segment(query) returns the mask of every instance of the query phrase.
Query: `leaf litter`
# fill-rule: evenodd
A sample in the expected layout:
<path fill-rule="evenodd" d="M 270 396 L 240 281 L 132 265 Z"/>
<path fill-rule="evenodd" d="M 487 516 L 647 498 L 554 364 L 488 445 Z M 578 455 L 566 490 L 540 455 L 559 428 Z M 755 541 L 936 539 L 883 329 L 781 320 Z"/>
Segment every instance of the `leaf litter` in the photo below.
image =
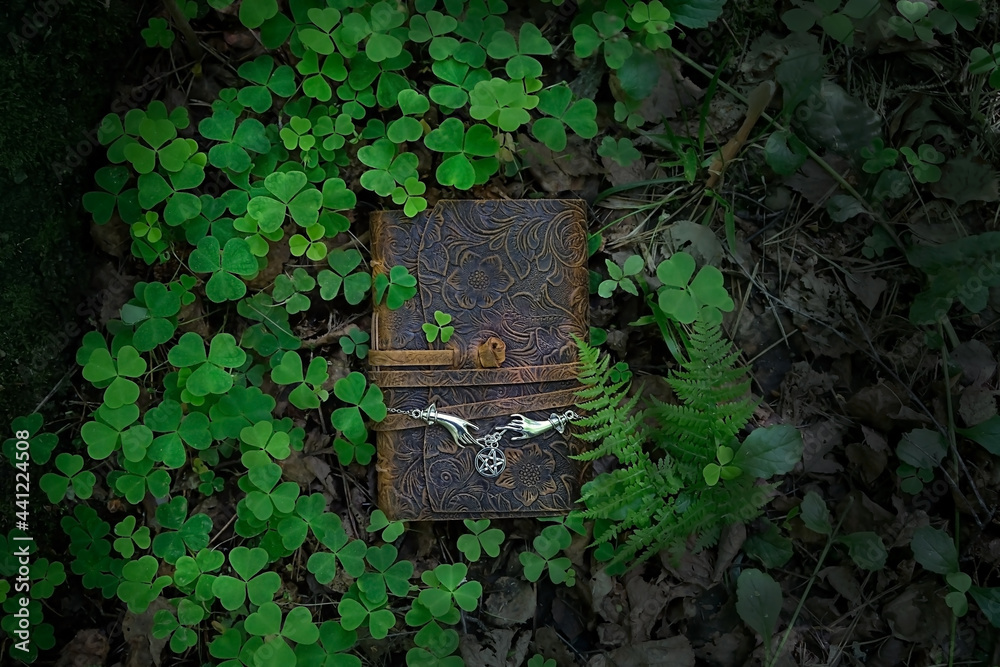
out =
<path fill-rule="evenodd" d="M 705 119 L 697 118 L 711 82 L 674 60 L 660 59 L 656 85 L 638 108 L 651 134 L 662 134 L 665 127 L 682 136 L 708 138 L 698 157 L 703 176 L 719 173 L 706 184 L 735 203 L 735 193 L 762 200 L 783 184 L 793 192 L 789 215 L 775 227 L 748 225 L 735 232 L 743 261 L 730 259 L 725 218 L 707 216 L 704 192 L 691 182 L 682 193 L 643 185 L 643 196 L 624 190 L 593 205 L 601 225 L 620 219 L 603 237 L 607 248 L 654 257 L 649 230 L 656 229 L 655 245 L 692 252 L 702 263 L 726 267 L 733 288 L 746 296 L 736 337 L 746 336 L 745 357 L 781 349 L 786 356 L 771 380 L 758 370 L 760 386 L 780 386 L 781 406 L 774 418 L 803 430 L 804 461 L 786 480 L 767 514 L 768 525 L 797 545 L 770 581 L 745 574 L 755 566 L 746 546 L 769 530 L 761 522 L 728 530 L 715 548 L 688 552 L 677 562 L 652 562 L 627 575 L 610 576 L 577 552 L 578 590 L 557 591 L 549 583 L 526 584 L 508 552 L 481 572 L 489 578 L 481 630 L 463 627 L 459 652 L 468 665 L 521 665 L 535 651 L 563 665 L 735 665 L 774 652 L 784 631 L 790 633 L 777 665 L 839 659 L 852 664 L 932 664 L 949 639 L 951 611 L 940 592 L 945 580 L 932 578 L 916 564 L 909 545 L 916 527 L 949 522 L 975 503 L 955 503 L 950 489 L 919 497 L 898 488 L 897 445 L 906 433 L 947 421 L 946 400 L 955 400 L 963 425 L 972 426 L 996 415 L 997 308 L 993 302 L 978 317 L 954 320 L 959 343 L 949 353 L 956 371 L 945 375 L 923 333 L 900 321 L 899 304 L 915 294 L 924 276 L 899 263 L 889 272 L 858 264 L 859 246 L 874 225 L 871 208 L 839 200 L 839 213 L 829 207 L 836 197 L 852 197 L 843 184 L 858 188 L 864 178 L 856 154 L 879 134 L 899 145 L 928 141 L 956 148 L 927 192 L 938 199 L 909 208 L 903 201 L 886 202 L 881 213 L 921 242 L 938 244 L 984 229 L 965 217 L 973 208 L 999 199 L 995 163 L 934 96 L 891 90 L 897 105 L 887 118 L 876 114 L 881 101 L 865 95 L 865 83 L 825 70 L 838 81 L 824 79 L 817 36 L 797 33 L 781 37 L 755 27 L 746 34 L 749 46 L 721 76 L 751 95 L 750 111 L 727 90 L 708 98 Z M 532 182 L 526 191 L 499 181 L 489 184 L 491 194 L 577 195 L 593 202 L 602 190 L 679 175 L 671 154 L 652 141 L 640 142 L 642 157 L 624 166 L 573 134 L 565 150 L 556 153 L 522 133 L 515 141 Z M 803 581 L 811 576 L 823 538 L 809 531 L 795 514 L 805 488 L 818 488 L 844 532 L 875 531 L 889 549 L 891 566 L 871 577 L 837 547 L 807 600 L 808 615 L 786 628 Z M 371 477 L 362 466 L 332 466 L 321 447 L 283 461 L 285 476 L 343 506 L 346 531 L 362 538 L 372 496 Z M 759 152 L 772 128 L 760 118 L 779 114 L 797 90 L 817 87 L 820 103 L 801 128 L 826 168 L 810 157 L 786 177 L 770 173 Z M 602 321 L 632 335 L 621 336 L 615 349 L 638 369 L 650 358 L 647 334 L 629 324 L 637 309 L 626 299 L 606 306 Z M 1000 559 L 1000 539 L 994 522 L 978 534 L 961 533 L 980 584 L 999 585 L 993 568 Z M 160 664 L 163 642 L 152 642 L 149 630 L 156 602 L 145 615 L 127 615 L 122 628 L 132 664 Z M 185 93 L 176 86 L 168 94 L 189 107 L 217 98 L 220 90 L 233 84 L 231 72 L 212 63 Z M 262 48 L 252 32 L 236 29 L 213 38 L 214 47 L 235 62 L 258 56 Z M 418 572 L 449 558 L 439 546 L 447 529 L 430 528 L 414 551 Z M 129 234 L 113 224 L 93 230 L 99 250 L 122 260 Z M 902 59 L 914 45 L 864 27 L 868 48 Z M 996 488 L 997 462 L 963 446 L 960 455 L 977 461 L 975 485 Z M 103 660 L 108 651 L 98 638 L 67 643 L 62 653 Z M 203 332 L 204 305 L 198 302 L 182 315 L 182 329 Z M 264 288 L 293 260 L 286 251 L 253 284 Z M 938 54 L 950 48 L 936 39 L 915 46 Z M 978 647 L 965 641 L 956 657 L 971 659 Z M 630 213 L 661 197 L 654 214 Z M 819 252 L 833 238 L 839 252 Z M 321 442 L 324 434 L 310 431 L 311 442 Z M 615 80 L 610 93 L 622 95 Z"/>

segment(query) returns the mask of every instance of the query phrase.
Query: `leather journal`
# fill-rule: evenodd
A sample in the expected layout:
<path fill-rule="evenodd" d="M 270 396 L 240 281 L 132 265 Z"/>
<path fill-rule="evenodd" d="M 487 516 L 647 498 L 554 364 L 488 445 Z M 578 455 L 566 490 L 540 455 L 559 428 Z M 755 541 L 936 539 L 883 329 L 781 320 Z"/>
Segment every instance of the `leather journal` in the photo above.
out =
<path fill-rule="evenodd" d="M 390 415 L 376 426 L 378 506 L 393 520 L 424 520 L 558 515 L 571 510 L 589 466 L 570 458 L 583 444 L 571 436 L 578 368 L 574 336 L 585 339 L 589 330 L 586 207 L 580 200 L 446 200 L 411 219 L 396 211 L 375 212 L 371 217 L 373 273 L 388 273 L 393 266 L 404 265 L 417 280 L 417 294 L 393 311 L 384 303 L 374 304 L 369 379 L 382 390 Z M 435 311 L 450 315 L 454 332 L 447 342 L 428 343 L 422 324 L 435 324 Z"/>

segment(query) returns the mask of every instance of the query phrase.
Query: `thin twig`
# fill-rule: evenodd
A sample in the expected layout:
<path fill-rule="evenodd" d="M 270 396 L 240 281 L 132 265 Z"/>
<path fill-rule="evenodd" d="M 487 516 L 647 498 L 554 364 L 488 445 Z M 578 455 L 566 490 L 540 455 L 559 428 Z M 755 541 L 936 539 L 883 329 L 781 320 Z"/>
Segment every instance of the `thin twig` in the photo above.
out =
<path fill-rule="evenodd" d="M 190 24 L 187 18 L 176 3 L 176 0 L 163 0 L 163 4 L 165 8 L 170 15 L 177 29 L 183 34 L 189 54 L 194 61 L 200 62 L 204 55 L 204 51 L 200 41 Z"/>
<path fill-rule="evenodd" d="M 869 349 L 864 349 L 833 326 L 810 314 L 794 308 L 774 296 L 741 266 L 744 276 L 766 296 L 770 302 L 779 304 L 785 309 L 820 325 L 866 355 L 903 387 L 914 404 L 925 413 L 941 434 L 947 434 L 947 428 L 939 422 L 933 413 L 923 402 L 908 384 L 903 382 L 895 370 L 885 363 L 877 353 L 873 344 L 856 312 L 853 313 L 860 335 L 864 337 Z M 995 511 L 991 511 L 980 494 L 964 461 L 959 456 L 959 465 L 970 484 L 974 495 L 988 522 L 994 515 Z M 956 482 L 943 467 L 941 472 L 952 490 L 961 498 L 962 494 Z M 984 529 L 984 522 L 970 505 L 970 513 L 979 529 Z"/>
<path fill-rule="evenodd" d="M 836 181 L 838 185 L 858 201 L 865 205 L 866 209 L 893 240 L 896 246 L 902 250 L 904 246 L 895 231 L 884 217 L 868 204 L 867 200 L 835 169 L 812 149 L 806 146 L 807 154 L 811 158 Z M 671 47 L 670 52 L 680 60 L 697 70 L 705 76 L 712 78 L 712 73 L 675 48 Z M 749 105 L 749 99 L 733 87 L 719 79 L 718 85 L 743 103 Z M 765 112 L 760 116 L 780 131 L 790 132 L 789 128 L 779 123 L 776 119 Z"/>
<path fill-rule="evenodd" d="M 72 365 L 63 376 L 53 387 L 35 408 L 32 413 L 36 413 L 49 401 L 62 385 L 76 370 L 76 365 Z"/>
<path fill-rule="evenodd" d="M 813 572 L 808 581 L 805 589 L 801 597 L 779 645 L 776 651 L 766 663 L 766 667 L 773 667 L 783 650 L 794 628 L 794 624 L 800 614 L 811 588 L 818 576 L 820 570 L 830 549 L 834 543 L 834 537 L 838 532 L 847 514 L 845 510 L 831 533 L 823 550 L 820 555 Z M 848 499 L 849 504 L 853 502 L 853 498 Z"/>

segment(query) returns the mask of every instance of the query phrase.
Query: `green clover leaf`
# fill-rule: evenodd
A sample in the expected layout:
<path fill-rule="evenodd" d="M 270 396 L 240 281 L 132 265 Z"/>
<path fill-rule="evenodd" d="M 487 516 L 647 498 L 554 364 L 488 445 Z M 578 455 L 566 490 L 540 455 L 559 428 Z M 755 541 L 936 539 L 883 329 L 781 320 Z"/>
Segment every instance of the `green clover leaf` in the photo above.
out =
<path fill-rule="evenodd" d="M 316 287 L 316 281 L 305 269 L 298 267 L 293 272 L 291 277 L 283 273 L 276 276 L 272 296 L 275 302 L 284 304 L 289 314 L 293 314 L 307 310 L 310 306 L 310 301 L 306 294 Z"/>
<path fill-rule="evenodd" d="M 162 576 L 156 577 L 159 565 L 155 557 L 148 555 L 135 560 L 127 562 L 122 569 L 122 580 L 117 589 L 118 597 L 127 603 L 129 610 L 137 614 L 143 613 L 149 605 L 171 581 L 170 576 Z"/>
<path fill-rule="evenodd" d="M 379 63 L 399 56 L 403 49 L 403 43 L 396 36 L 396 28 L 403 26 L 407 17 L 406 13 L 397 9 L 397 4 L 383 0 L 371 6 L 371 32 L 365 47 L 365 53 L 372 62 Z"/>
<path fill-rule="evenodd" d="M 166 19 L 157 17 L 149 18 L 148 26 L 140 31 L 140 33 L 148 47 L 154 47 L 169 48 L 173 43 L 175 36 Z"/>
<path fill-rule="evenodd" d="M 242 546 L 233 549 L 229 554 L 229 560 L 233 570 L 239 578 L 221 574 L 214 580 L 212 590 L 224 608 L 230 611 L 238 609 L 248 598 L 252 604 L 263 605 L 271 601 L 274 595 L 281 588 L 281 580 L 278 574 L 272 571 L 260 572 L 268 562 L 267 552 L 261 548 L 250 549 Z"/>
<path fill-rule="evenodd" d="M 209 150 L 208 159 L 213 166 L 239 173 L 247 171 L 251 165 L 250 152 L 265 154 L 271 150 L 271 144 L 267 137 L 265 129 L 261 122 L 252 118 L 243 121 L 236 127 L 237 115 L 228 109 L 219 109 L 199 123 L 199 133 L 207 139 L 218 142 Z"/>
<path fill-rule="evenodd" d="M 373 282 L 376 303 L 381 302 L 384 295 L 387 308 L 395 310 L 401 307 L 405 301 L 416 294 L 416 278 L 410 274 L 406 267 L 398 265 L 391 268 L 388 276 L 383 273 L 376 275 Z"/>
<path fill-rule="evenodd" d="M 261 195 L 253 197 L 248 203 L 247 212 L 257 223 L 260 229 L 266 233 L 272 233 L 281 228 L 286 216 L 290 215 L 297 224 L 307 228 L 319 220 L 319 211 L 323 203 L 323 194 L 315 188 L 307 186 L 308 180 L 306 174 L 300 171 L 272 172 L 264 179 L 264 186 L 271 196 Z"/>
<path fill-rule="evenodd" d="M 711 266 L 702 267 L 692 281 L 695 265 L 693 258 L 686 253 L 676 253 L 670 258 L 660 263 L 657 268 L 657 276 L 663 285 L 658 291 L 658 305 L 667 314 L 681 323 L 686 324 L 692 323 L 705 307 L 730 312 L 734 307 L 734 303 L 725 290 L 722 272 Z"/>
<path fill-rule="evenodd" d="M 537 79 L 541 77 L 543 69 L 540 62 L 531 56 L 536 55 L 551 55 L 553 51 L 551 44 L 543 36 L 537 26 L 530 22 L 525 22 L 521 26 L 517 42 L 507 31 L 500 31 L 493 34 L 492 39 L 487 47 L 487 52 L 490 57 L 499 60 L 507 60 L 505 68 L 507 75 L 512 79 Z"/>
<path fill-rule="evenodd" d="M 920 183 L 933 183 L 941 180 L 942 172 L 938 165 L 945 161 L 944 155 L 939 152 L 930 144 L 921 144 L 916 151 L 909 147 L 904 147 L 899 150 L 913 168 L 914 178 Z"/>
<path fill-rule="evenodd" d="M 204 341 L 198 333 L 186 332 L 168 354 L 168 361 L 177 368 L 189 368 L 193 370 L 186 380 L 184 390 L 192 396 L 201 397 L 211 394 L 226 394 L 233 386 L 233 375 L 225 369 L 242 366 L 246 359 L 246 353 L 236 345 L 235 338 L 229 334 L 216 334 L 211 341 L 208 354 L 206 355 Z"/>
<path fill-rule="evenodd" d="M 582 23 L 574 28 L 572 32 L 575 42 L 574 51 L 577 56 L 583 58 L 591 56 L 599 49 L 603 48 L 605 60 L 609 68 L 616 70 L 621 68 L 624 63 L 632 53 L 632 46 L 624 32 L 625 20 L 615 15 L 600 11 L 594 13 L 591 20 L 592 24 Z"/>
<path fill-rule="evenodd" d="M 644 261 L 639 255 L 632 255 L 626 259 L 624 266 L 620 267 L 609 259 L 605 260 L 610 278 L 601 282 L 598 288 L 598 294 L 604 298 L 609 298 L 615 290 L 619 288 L 638 297 L 638 290 L 631 277 L 639 274 L 644 266 Z"/>
<path fill-rule="evenodd" d="M 357 580 L 358 588 L 366 599 L 379 603 L 386 601 L 388 595 L 387 591 L 398 597 L 404 597 L 410 590 L 409 580 L 413 573 L 413 562 L 406 560 L 395 562 L 399 551 L 389 543 L 380 547 L 373 546 L 368 548 L 365 557 L 368 563 L 376 571 L 363 573 Z"/>
<path fill-rule="evenodd" d="M 182 294 L 186 293 L 181 282 L 172 283 L 168 286 L 160 282 L 146 283 L 139 282 L 135 287 L 136 303 L 131 302 L 122 308 L 122 318 L 127 324 L 138 323 L 133 336 L 132 344 L 140 352 L 147 352 L 170 340 L 176 331 L 177 316 L 182 306 Z M 126 309 L 132 309 L 132 317 L 126 317 Z"/>
<path fill-rule="evenodd" d="M 270 420 L 265 420 L 254 425 L 243 428 L 240 433 L 240 440 L 252 448 L 265 451 L 270 456 L 275 459 L 282 460 L 290 456 L 290 440 L 289 433 L 274 430 L 274 423 Z"/>
<path fill-rule="evenodd" d="M 598 129 L 596 122 L 597 107 L 593 100 L 583 99 L 572 102 L 573 92 L 564 84 L 542 91 L 539 95 L 538 110 L 552 117 L 536 119 L 532 125 L 532 134 L 550 149 L 557 152 L 565 149 L 567 141 L 566 126 L 581 138 L 590 139 L 596 136 Z"/>
<path fill-rule="evenodd" d="M 407 152 L 397 155 L 397 148 L 395 143 L 387 138 L 381 138 L 370 145 L 362 147 L 358 152 L 358 159 L 363 163 L 371 168 L 362 174 L 360 181 L 362 186 L 369 190 L 373 191 L 380 196 L 389 196 L 397 185 L 403 183 L 410 177 L 416 178 L 418 159 L 416 155 Z"/>
<path fill-rule="evenodd" d="M 446 83 L 433 85 L 428 92 L 430 98 L 437 104 L 445 109 L 457 109 L 463 107 L 468 101 L 468 93 L 480 82 L 491 78 L 489 71 L 485 69 L 474 69 L 468 64 L 453 58 L 433 62 L 432 70 L 437 77 Z M 482 57 L 485 61 L 485 51 Z"/>
<path fill-rule="evenodd" d="M 435 311 L 434 315 L 435 323 L 423 323 L 422 328 L 429 343 L 434 342 L 440 334 L 441 343 L 447 343 L 454 333 L 454 326 L 446 326 L 452 320 L 452 316 L 441 311 Z"/>
<path fill-rule="evenodd" d="M 635 148 L 631 139 L 625 138 L 616 141 L 613 137 L 605 136 L 597 151 L 599 155 L 613 160 L 620 165 L 626 167 L 642 157 L 641 153 Z"/>
<path fill-rule="evenodd" d="M 281 610 L 275 602 L 267 602 L 259 607 L 257 611 L 249 615 L 245 623 L 245 629 L 249 634 L 258 636 L 279 635 L 292 641 L 304 644 L 311 644 L 319 640 L 319 630 L 312 621 L 311 613 L 307 607 L 300 606 L 292 609 L 286 616 L 283 624 Z"/>
<path fill-rule="evenodd" d="M 452 185 L 457 188 L 467 190 L 477 183 L 484 182 L 499 167 L 495 156 L 499 149 L 499 144 L 492 132 L 487 126 L 477 124 L 470 127 L 467 131 L 459 119 L 453 117 L 447 119 L 425 137 L 424 142 L 428 149 L 448 155 L 436 169 L 436 178 L 441 185 Z"/>
<path fill-rule="evenodd" d="M 311 360 L 307 371 L 303 375 L 303 361 L 296 351 L 288 351 L 281 357 L 281 361 L 272 371 L 272 380 L 280 385 L 296 384 L 288 399 L 297 407 L 301 409 L 315 409 L 320 407 L 320 403 L 328 398 L 328 392 L 321 388 L 328 378 L 327 361 L 322 357 L 315 357 Z"/>
<path fill-rule="evenodd" d="M 9 438 L 4 441 L 2 449 L 4 455 L 12 465 L 24 458 L 18 454 L 17 444 L 18 440 L 28 440 L 31 461 L 37 464 L 44 464 L 48 462 L 52 452 L 58 444 L 58 436 L 53 433 L 40 433 L 44 420 L 43 416 L 37 412 L 27 416 L 19 416 L 12 421 L 10 430 L 15 434 L 20 431 L 26 431 L 29 435 L 25 439 L 14 437 Z M 90 340 L 99 339 L 101 344 L 105 343 L 102 336 L 96 332 L 88 332 L 96 335 Z"/>
<path fill-rule="evenodd" d="M 293 515 L 283 518 L 278 526 L 278 532 L 286 549 L 297 549 L 303 544 L 311 527 L 314 534 L 318 536 L 327 534 L 340 528 L 341 524 L 339 518 L 334 514 L 325 511 L 326 502 L 322 494 L 298 497 Z"/>
<path fill-rule="evenodd" d="M 242 104 L 250 108 L 257 113 L 263 113 L 269 110 L 273 103 L 272 93 L 280 97 L 289 98 L 295 93 L 296 85 L 293 69 L 287 65 L 281 65 L 275 69 L 273 57 L 267 55 L 261 55 L 252 61 L 244 63 L 238 68 L 238 74 L 244 79 L 257 85 L 243 87 L 239 90 L 237 99 Z"/>
<path fill-rule="evenodd" d="M 371 635 L 375 639 L 383 639 L 387 636 L 388 632 L 395 624 L 395 617 L 392 611 L 384 608 L 388 600 L 377 603 L 370 600 L 364 595 L 360 595 L 358 600 L 350 597 L 343 597 L 338 606 L 338 611 L 341 616 L 341 624 L 345 630 L 352 631 L 367 624 Z"/>
<path fill-rule="evenodd" d="M 334 386 L 334 393 L 338 399 L 351 406 L 337 409 L 331 414 L 331 421 L 334 427 L 341 431 L 347 439 L 355 443 L 364 442 L 367 438 L 367 433 L 361 413 L 363 411 L 370 418 L 376 421 L 384 419 L 387 413 L 381 390 L 373 384 L 369 386 L 363 374 L 353 371 L 348 376 L 337 381 Z"/>
<path fill-rule="evenodd" d="M 202 451 L 208 449 L 213 440 L 207 415 L 195 411 L 184 416 L 181 404 L 171 399 L 164 399 L 159 405 L 147 411 L 144 417 L 144 423 L 150 430 L 163 434 L 158 436 L 152 441 L 147 453 L 153 461 L 164 463 L 169 468 L 175 469 L 183 466 L 186 461 L 186 446 Z"/>
<path fill-rule="evenodd" d="M 382 531 L 381 537 L 383 541 L 389 543 L 393 542 L 401 536 L 405 530 L 405 524 L 401 521 L 390 521 L 382 510 L 376 509 L 371 516 L 371 521 L 366 531 L 370 533 Z"/>
<path fill-rule="evenodd" d="M 133 427 L 125 430 L 139 418 L 139 408 L 133 404 L 124 405 L 118 408 L 112 408 L 104 404 L 94 413 L 95 421 L 86 422 L 81 428 L 81 436 L 88 445 L 88 455 L 92 458 L 100 460 L 108 457 L 121 446 L 123 433 L 146 427 Z"/>
<path fill-rule="evenodd" d="M 257 274 L 258 264 L 246 240 L 239 238 L 230 238 L 226 243 L 224 249 L 220 248 L 219 240 L 213 236 L 206 236 L 199 243 L 189 258 L 190 269 L 197 273 L 213 273 L 205 287 L 208 298 L 217 304 L 229 300 L 238 300 L 246 294 L 246 284 L 238 276 L 251 278 Z"/>
<path fill-rule="evenodd" d="M 871 146 L 861 149 L 860 154 L 865 160 L 863 166 L 863 170 L 867 173 L 874 174 L 879 173 L 895 165 L 900 152 L 890 147 L 886 147 L 882 139 L 880 137 L 873 140 Z"/>
<path fill-rule="evenodd" d="M 195 557 L 185 555 L 180 557 L 175 563 L 174 584 L 182 593 L 189 594 L 193 592 L 200 601 L 212 601 L 217 597 L 212 591 L 212 586 L 216 578 L 212 573 L 220 569 L 225 562 L 225 555 L 220 551 L 213 549 L 208 548 L 200 550 Z"/>
<path fill-rule="evenodd" d="M 470 561 L 475 562 L 479 560 L 484 552 L 491 557 L 495 558 L 499 555 L 500 547 L 505 537 L 503 531 L 497 528 L 490 528 L 490 519 L 483 519 L 478 521 L 466 519 L 463 523 L 472 533 L 463 535 L 458 538 L 457 547 L 466 557 Z"/>
<path fill-rule="evenodd" d="M 568 548 L 572 539 L 567 527 L 560 525 L 547 526 L 534 540 L 533 544 L 535 551 L 522 552 L 518 558 L 524 567 L 525 577 L 530 581 L 537 581 L 548 567 L 550 580 L 555 584 L 566 583 L 569 587 L 575 584 L 575 573 L 571 566 L 570 558 L 563 557 L 555 558 L 556 554 Z"/>
<path fill-rule="evenodd" d="M 438 565 L 434 570 L 425 571 L 421 577 L 422 581 L 431 588 L 421 590 L 417 598 L 430 612 L 436 618 L 442 618 L 450 612 L 454 603 L 464 610 L 470 612 L 475 610 L 482 595 L 482 585 L 475 581 L 465 581 L 469 566 L 462 563 Z"/>
<path fill-rule="evenodd" d="M 527 81 L 510 81 L 494 78 L 477 83 L 470 93 L 470 103 L 469 112 L 473 119 L 483 120 L 505 132 L 513 132 L 530 121 L 531 117 L 528 111 L 536 107 L 540 97 L 529 94 L 530 87 Z"/>
<path fill-rule="evenodd" d="M 209 542 L 209 535 L 213 526 L 211 518 L 204 514 L 197 514 L 187 519 L 188 505 L 184 497 L 176 497 L 169 502 L 159 506 L 156 513 L 156 518 L 165 529 L 153 539 L 152 548 L 154 554 L 172 564 L 187 553 L 187 549 L 197 552 L 207 547 Z"/>
<path fill-rule="evenodd" d="M 68 489 L 72 486 L 75 497 L 86 499 L 91 497 L 96 480 L 96 476 L 90 471 L 83 471 L 84 461 L 83 456 L 61 453 L 56 458 L 55 462 L 56 468 L 64 474 L 47 473 L 40 478 L 39 485 L 46 493 L 51 503 L 58 503 L 65 497 Z"/>
<path fill-rule="evenodd" d="M 149 549 L 151 542 L 149 527 L 145 526 L 136 529 L 136 519 L 135 515 L 129 515 L 115 526 L 114 533 L 119 536 L 113 543 L 114 549 L 126 559 L 131 559 L 137 547 L 141 549 Z"/>
<path fill-rule="evenodd" d="M 361 576 L 365 570 L 364 557 L 368 549 L 362 540 L 350 540 L 336 515 L 330 514 L 330 519 L 324 521 L 322 525 L 311 524 L 318 540 L 330 551 L 315 551 L 309 559 L 307 569 L 314 574 L 320 583 L 327 584 L 335 578 L 337 562 L 339 562 L 347 574 L 356 578 Z"/>
<path fill-rule="evenodd" d="M 336 297 L 342 286 L 345 299 L 352 305 L 357 305 L 365 298 L 371 285 L 371 276 L 364 271 L 352 273 L 362 262 L 362 257 L 359 251 L 352 248 L 347 250 L 337 249 L 330 253 L 327 259 L 332 271 L 324 269 L 319 272 L 317 279 L 320 286 L 320 296 L 325 300 L 331 300 Z"/>
<path fill-rule="evenodd" d="M 106 166 L 97 170 L 95 174 L 95 181 L 104 191 L 90 192 L 83 195 L 82 202 L 85 209 L 92 214 L 95 223 L 99 225 L 105 224 L 113 217 L 116 207 L 121 220 L 129 224 L 140 216 L 141 210 L 138 201 L 138 191 L 135 187 L 122 191 L 130 176 L 130 170 L 123 166 Z"/>
<path fill-rule="evenodd" d="M 406 179 L 402 186 L 396 187 L 391 194 L 392 199 L 394 203 L 404 205 L 404 214 L 410 218 L 425 210 L 428 204 L 426 199 L 422 196 L 426 191 L 426 185 L 422 183 L 415 177 L 411 177 Z"/>
<path fill-rule="evenodd" d="M 338 53 L 333 53 L 320 60 L 318 52 L 314 51 L 306 51 L 302 59 L 296 66 L 298 72 L 304 76 L 302 87 L 303 93 L 308 97 L 321 102 L 328 102 L 333 95 L 332 82 L 346 81 L 348 74 L 343 56 Z"/>
<path fill-rule="evenodd" d="M 352 327 L 347 335 L 340 337 L 339 342 L 344 353 L 349 355 L 353 354 L 360 359 L 365 359 L 369 350 L 370 335 L 366 332 L 357 327 Z"/>
<path fill-rule="evenodd" d="M 245 0 L 240 3 L 239 13 L 239 17 L 244 26 L 251 29 L 255 29 L 260 27 L 267 21 L 275 16 L 279 11 L 277 0 Z"/>
<path fill-rule="evenodd" d="M 458 20 L 434 10 L 430 10 L 425 13 L 414 14 L 410 19 L 408 36 L 410 40 L 419 43 L 430 42 L 429 53 L 434 61 L 442 60 L 452 55 L 459 48 L 459 41 L 449 36 L 458 26 Z"/>

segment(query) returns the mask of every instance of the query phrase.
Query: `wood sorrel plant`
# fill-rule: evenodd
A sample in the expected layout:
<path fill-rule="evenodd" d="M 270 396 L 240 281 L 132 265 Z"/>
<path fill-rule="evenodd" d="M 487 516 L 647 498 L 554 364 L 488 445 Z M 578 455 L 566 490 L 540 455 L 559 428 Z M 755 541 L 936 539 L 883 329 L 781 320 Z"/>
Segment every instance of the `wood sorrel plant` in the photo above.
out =
<path fill-rule="evenodd" d="M 305 431 L 296 421 L 274 415 L 278 402 L 263 391 L 270 387 L 305 418 L 319 408 L 330 412 L 331 441 L 342 465 L 370 463 L 373 453 L 366 421 L 385 418 L 381 392 L 356 371 L 332 381 L 325 358 L 299 335 L 298 321 L 320 308 L 352 310 L 371 295 L 396 310 L 417 292 L 416 278 L 403 267 L 369 267 L 356 249 L 344 247 L 347 233 L 358 233 L 352 212 L 361 193 L 414 216 L 427 208 L 428 185 L 459 195 L 520 168 L 515 136 L 525 132 L 553 151 L 565 150 L 569 140 L 598 137 L 597 105 L 555 77 L 553 64 L 570 53 L 603 61 L 623 84 L 615 93 L 631 108 L 652 91 L 658 76 L 653 64 L 677 24 L 699 28 L 720 14 L 722 1 L 680 2 L 677 18 L 660 2 L 610 2 L 572 19 L 570 41 L 527 20 L 513 33 L 505 31 L 503 0 L 418 0 L 413 6 L 382 0 L 299 0 L 282 7 L 274 0 L 242 0 L 235 15 L 268 51 L 237 66 L 238 82 L 204 107 L 170 109 L 162 102 L 105 117 L 98 134 L 110 164 L 97 170 L 97 189 L 82 200 L 97 225 L 124 223 L 130 233 L 132 254 L 146 265 L 163 264 L 171 277 L 142 283 L 105 330 L 88 332 L 76 357 L 95 402 L 74 445 L 58 447 L 31 418 L 34 462 L 55 462 L 42 484 L 52 503 L 70 496 L 79 503 L 61 523 L 69 538 L 70 567 L 86 586 L 140 613 L 162 595 L 170 604 L 156 613 L 153 633 L 178 654 L 204 642 L 210 656 L 228 665 L 323 662 L 361 665 L 351 651 L 361 635 L 383 638 L 402 622 L 416 631 L 407 664 L 460 664 L 456 623 L 478 606 L 483 591 L 464 563 L 442 564 L 413 581 L 413 564 L 397 557 L 404 526 L 374 514 L 372 525 L 384 544 L 369 545 L 351 536 L 320 494 L 303 495 L 299 484 L 286 478 L 282 465 L 304 446 Z M 306 607 L 288 607 L 276 598 L 291 557 L 301 557 L 321 585 L 346 577 L 333 619 L 320 622 Z M 221 529 L 200 508 L 200 498 L 225 488 L 235 493 L 234 547 L 225 553 L 215 547 Z M 472 561 L 498 554 L 503 531 L 473 521 L 459 548 Z M 97 484 L 126 502 L 127 516 L 112 527 L 85 503 Z M 142 33 L 148 44 L 167 48 L 177 37 L 166 20 L 155 18 Z M 540 557 L 553 577 L 573 578 L 549 547 L 566 542 L 560 525 Z M 51 644 L 37 604 L 32 609 L 33 652 L 12 654 L 26 660 Z M 345 351 L 364 359 L 370 341 L 357 328 L 339 339 Z M 146 501 L 157 503 L 155 536 L 128 507 Z M 190 1 L 174 19 L 183 40 L 197 35 L 187 24 L 201 9 Z M 617 161 L 631 159 L 631 139 L 605 136 Z M 447 341 L 451 326 L 436 315 L 432 337 Z M 59 567 L 38 574 L 53 586 L 60 584 Z M 279 251 L 286 246 L 297 265 L 286 267 Z M 193 308 L 204 310 L 206 327 L 197 327 Z M 419 154 L 433 163 L 422 179 Z M 214 10 L 232 5 L 226 0 L 208 0 Z"/>

